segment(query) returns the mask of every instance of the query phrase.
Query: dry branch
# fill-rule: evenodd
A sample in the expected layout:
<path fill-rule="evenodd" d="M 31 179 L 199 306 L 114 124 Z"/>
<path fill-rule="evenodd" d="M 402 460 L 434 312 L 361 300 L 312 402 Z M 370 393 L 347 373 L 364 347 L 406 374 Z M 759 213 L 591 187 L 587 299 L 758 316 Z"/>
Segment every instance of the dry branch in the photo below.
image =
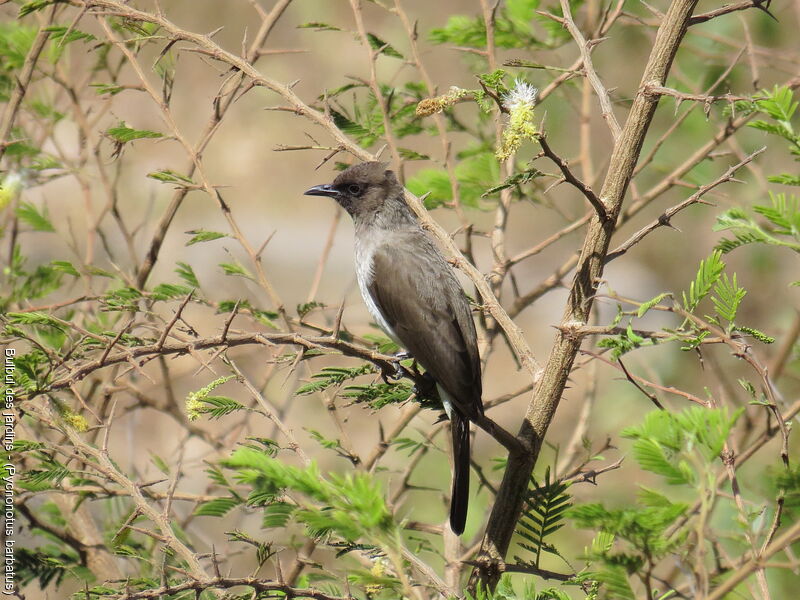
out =
<path fill-rule="evenodd" d="M 622 130 L 614 145 L 606 177 L 599 196 L 608 211 L 609 219 L 603 220 L 596 216 L 591 219 L 577 265 L 576 274 L 569 292 L 569 300 L 551 351 L 518 435 L 533 446 L 535 452 L 526 456 L 511 456 L 488 523 L 477 567 L 471 580 L 472 589 L 480 581 L 492 587 L 496 585 L 521 509 L 530 476 L 543 443 L 544 436 L 552 420 L 561 398 L 573 363 L 580 348 L 581 339 L 565 333 L 569 329 L 587 325 L 597 282 L 602 275 L 604 260 L 624 198 L 657 104 L 657 100 L 643 90 L 649 84 L 664 85 L 667 74 L 686 30 L 697 0 L 673 0 L 659 28 L 639 89 Z"/>

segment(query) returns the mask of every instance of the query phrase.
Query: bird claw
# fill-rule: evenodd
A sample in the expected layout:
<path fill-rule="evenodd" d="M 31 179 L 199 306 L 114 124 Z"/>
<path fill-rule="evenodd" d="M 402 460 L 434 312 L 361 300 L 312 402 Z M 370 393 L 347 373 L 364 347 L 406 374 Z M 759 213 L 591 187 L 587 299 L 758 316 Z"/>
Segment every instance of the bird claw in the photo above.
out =
<path fill-rule="evenodd" d="M 389 384 L 390 380 L 394 382 L 398 381 L 404 377 L 411 377 L 409 371 L 399 363 L 392 363 L 393 371 L 388 368 L 382 368 L 381 372 L 381 376 L 385 384 Z"/>
<path fill-rule="evenodd" d="M 400 361 L 412 358 L 412 355 L 406 351 L 401 351 L 394 354 L 394 360 L 392 363 L 393 371 L 386 367 L 382 368 L 381 372 L 381 376 L 385 383 L 389 384 L 389 380 L 398 381 L 404 377 L 407 377 L 413 380 L 414 378 L 413 374 L 400 363 Z"/>

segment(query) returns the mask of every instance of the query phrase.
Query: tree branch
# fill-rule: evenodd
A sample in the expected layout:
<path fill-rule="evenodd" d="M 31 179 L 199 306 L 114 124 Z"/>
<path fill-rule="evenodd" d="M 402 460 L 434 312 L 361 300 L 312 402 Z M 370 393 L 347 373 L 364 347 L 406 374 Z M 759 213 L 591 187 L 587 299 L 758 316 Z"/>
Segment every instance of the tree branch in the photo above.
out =
<path fill-rule="evenodd" d="M 608 220 L 608 215 L 606 208 L 601 200 L 589 186 L 575 176 L 569 168 L 567 162 L 560 157 L 552 150 L 547 142 L 545 134 L 540 134 L 537 138 L 545 155 L 559 167 L 566 182 L 577 188 L 585 197 L 595 210 L 599 218 L 604 221 Z"/>
<path fill-rule="evenodd" d="M 566 328 L 587 325 L 597 283 L 603 272 L 604 261 L 619 213 L 648 129 L 656 109 L 658 100 L 645 92 L 646 85 L 663 85 L 686 29 L 697 0 L 673 0 L 657 32 L 653 48 L 625 124 L 614 145 L 606 177 L 600 194 L 610 218 L 605 220 L 595 216 L 589 224 L 561 325 Z M 521 511 L 530 476 L 543 443 L 544 436 L 552 420 L 564 390 L 574 360 L 580 348 L 581 340 L 560 329 L 518 435 L 533 445 L 532 455 L 510 457 L 487 527 L 478 559 L 478 566 L 473 572 L 469 586 L 474 590 L 479 581 L 494 589 L 502 570 L 502 565 Z"/>

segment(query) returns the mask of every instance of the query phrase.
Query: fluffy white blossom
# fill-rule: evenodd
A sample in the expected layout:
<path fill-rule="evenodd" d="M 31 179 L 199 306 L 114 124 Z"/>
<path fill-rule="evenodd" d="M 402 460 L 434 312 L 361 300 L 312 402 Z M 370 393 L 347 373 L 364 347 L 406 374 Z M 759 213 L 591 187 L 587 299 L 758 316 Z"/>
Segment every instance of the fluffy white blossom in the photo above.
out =
<path fill-rule="evenodd" d="M 514 87 L 504 99 L 504 106 L 513 114 L 515 111 L 528 109 L 532 111 L 535 104 L 536 98 L 538 93 L 538 89 L 525 81 L 518 79 L 515 82 Z"/>
<path fill-rule="evenodd" d="M 534 122 L 534 110 L 538 89 L 528 83 L 518 79 L 511 90 L 502 101 L 509 114 L 509 118 L 499 147 L 496 153 L 498 160 L 506 160 L 518 150 L 524 140 L 533 140 L 537 132 Z"/>
<path fill-rule="evenodd" d="M 16 171 L 10 171 L 0 183 L 0 209 L 4 208 L 8 204 L 19 195 L 25 184 L 23 173 Z"/>

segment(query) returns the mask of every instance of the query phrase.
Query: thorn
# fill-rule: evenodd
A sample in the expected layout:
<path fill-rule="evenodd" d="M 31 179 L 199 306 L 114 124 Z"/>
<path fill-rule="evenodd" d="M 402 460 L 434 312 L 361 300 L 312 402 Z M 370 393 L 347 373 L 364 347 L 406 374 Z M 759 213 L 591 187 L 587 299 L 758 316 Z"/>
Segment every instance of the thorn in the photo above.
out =
<path fill-rule="evenodd" d="M 211 39 L 225 27 L 223 26 L 221 26 L 206 35 L 209 39 Z"/>

